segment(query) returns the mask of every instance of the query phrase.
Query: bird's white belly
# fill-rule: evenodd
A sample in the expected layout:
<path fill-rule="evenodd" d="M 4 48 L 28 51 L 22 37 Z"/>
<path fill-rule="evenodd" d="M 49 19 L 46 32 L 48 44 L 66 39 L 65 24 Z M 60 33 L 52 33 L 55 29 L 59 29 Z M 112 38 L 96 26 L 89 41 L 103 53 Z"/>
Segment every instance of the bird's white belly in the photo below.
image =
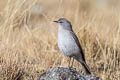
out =
<path fill-rule="evenodd" d="M 76 41 L 75 43 L 75 39 L 73 39 L 72 35 L 71 37 L 69 33 L 64 33 L 64 35 L 60 34 L 59 36 L 58 34 L 58 46 L 61 52 L 66 56 L 71 56 L 75 55 L 79 53 L 79 46 L 78 48 Z"/>

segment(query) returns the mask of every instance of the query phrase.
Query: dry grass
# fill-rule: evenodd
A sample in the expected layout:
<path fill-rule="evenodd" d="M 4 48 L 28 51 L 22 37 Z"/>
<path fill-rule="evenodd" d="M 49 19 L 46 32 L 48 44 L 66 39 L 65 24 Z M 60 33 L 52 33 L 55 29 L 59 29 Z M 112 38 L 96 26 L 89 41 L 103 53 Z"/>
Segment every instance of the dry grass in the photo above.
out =
<path fill-rule="evenodd" d="M 91 69 L 96 75 L 101 77 L 104 80 L 119 80 L 120 78 L 120 51 L 119 49 L 120 45 L 119 41 L 120 41 L 120 26 L 119 4 L 112 4 L 114 1 L 109 4 L 105 4 L 101 6 L 101 5 L 94 0 L 90 2 L 89 0 L 78 0 L 80 1 L 72 0 L 52 0 L 54 1 L 46 0 L 11 0 L 1 0 L 0 3 L 0 80 L 28 80 L 33 79 L 31 80 L 38 79 L 40 75 L 40 74 L 52 67 L 55 67 L 60 65 L 65 66 L 69 65 L 68 64 L 68 59 L 61 55 L 57 47 L 57 25 L 51 22 L 61 17 L 64 17 L 68 19 L 72 22 L 74 31 L 75 31 L 82 45 L 83 49 L 84 50 L 87 62 Z M 79 68 L 78 63 L 79 62 L 75 62 L 74 67 L 75 67 L 79 70 L 81 70 L 81 65 Z"/>

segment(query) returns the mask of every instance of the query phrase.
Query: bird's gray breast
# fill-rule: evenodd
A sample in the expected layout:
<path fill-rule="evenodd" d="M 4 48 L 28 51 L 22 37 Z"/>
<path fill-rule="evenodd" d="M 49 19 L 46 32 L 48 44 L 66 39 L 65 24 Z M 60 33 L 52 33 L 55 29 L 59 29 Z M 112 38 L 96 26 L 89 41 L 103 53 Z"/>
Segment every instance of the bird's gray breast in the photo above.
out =
<path fill-rule="evenodd" d="M 67 30 L 62 30 L 58 32 L 58 46 L 61 52 L 66 56 L 71 56 L 71 57 L 75 55 L 79 54 L 80 50 L 80 49 L 77 44 L 73 36 L 75 35 L 72 35 L 72 32 Z"/>

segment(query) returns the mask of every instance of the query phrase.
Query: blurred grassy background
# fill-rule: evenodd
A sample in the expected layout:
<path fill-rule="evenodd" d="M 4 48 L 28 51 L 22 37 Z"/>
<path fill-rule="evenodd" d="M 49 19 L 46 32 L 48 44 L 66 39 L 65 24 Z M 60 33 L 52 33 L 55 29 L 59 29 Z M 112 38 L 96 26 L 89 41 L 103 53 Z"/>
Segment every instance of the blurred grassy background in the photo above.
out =
<path fill-rule="evenodd" d="M 31 80 L 39 79 L 40 74 L 41 74 L 47 70 L 52 67 L 63 66 L 67 66 L 68 64 L 68 58 L 64 57 L 59 51 L 57 47 L 57 25 L 51 21 L 57 20 L 62 17 L 64 17 L 71 21 L 75 32 L 79 38 L 80 41 L 84 50 L 87 63 L 90 67 L 92 72 L 103 79 L 104 80 L 119 80 L 120 78 L 120 42 L 119 44 L 120 38 L 120 1 L 118 0 L 91 0 L 93 1 L 85 0 L 51 0 L 53 1 L 47 0 L 0 0 L 0 80 L 17 80 L 15 79 L 24 80 L 28 80 L 33 79 Z M 77 70 L 81 71 L 82 69 L 81 65 L 76 61 L 74 65 L 74 67 L 78 69 Z"/>

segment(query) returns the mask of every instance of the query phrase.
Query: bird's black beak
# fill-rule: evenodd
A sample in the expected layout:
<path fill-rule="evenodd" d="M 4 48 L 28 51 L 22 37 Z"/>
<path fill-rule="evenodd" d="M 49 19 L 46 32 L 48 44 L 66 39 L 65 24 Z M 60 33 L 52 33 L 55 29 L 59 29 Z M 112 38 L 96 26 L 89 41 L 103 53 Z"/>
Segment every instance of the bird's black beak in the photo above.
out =
<path fill-rule="evenodd" d="M 54 21 L 52 22 L 58 23 L 58 21 Z"/>

